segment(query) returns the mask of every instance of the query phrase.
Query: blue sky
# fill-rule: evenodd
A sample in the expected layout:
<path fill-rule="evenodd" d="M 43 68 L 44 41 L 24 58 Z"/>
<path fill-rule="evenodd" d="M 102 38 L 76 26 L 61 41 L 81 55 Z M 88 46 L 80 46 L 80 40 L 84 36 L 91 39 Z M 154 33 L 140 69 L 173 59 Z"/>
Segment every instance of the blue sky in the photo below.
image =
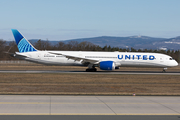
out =
<path fill-rule="evenodd" d="M 0 0 L 0 39 L 10 40 L 14 39 L 11 32 L 11 28 L 20 30 L 24 35 L 27 39 L 38 39 L 61 40 L 65 40 L 70 39 L 91 37 L 104 36 L 127 36 L 142 35 L 156 37 L 160 37 L 169 38 L 173 37 L 180 36 L 180 0 Z"/>

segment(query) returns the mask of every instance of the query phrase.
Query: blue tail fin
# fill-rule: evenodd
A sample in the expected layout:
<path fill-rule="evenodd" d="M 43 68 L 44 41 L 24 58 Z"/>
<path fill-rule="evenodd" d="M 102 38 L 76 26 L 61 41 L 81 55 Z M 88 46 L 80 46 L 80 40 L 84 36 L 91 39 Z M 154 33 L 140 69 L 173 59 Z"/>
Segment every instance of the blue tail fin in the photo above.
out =
<path fill-rule="evenodd" d="M 29 41 L 17 30 L 15 29 L 11 29 L 15 39 L 18 49 L 20 53 L 24 52 L 28 52 L 37 51 Z"/>

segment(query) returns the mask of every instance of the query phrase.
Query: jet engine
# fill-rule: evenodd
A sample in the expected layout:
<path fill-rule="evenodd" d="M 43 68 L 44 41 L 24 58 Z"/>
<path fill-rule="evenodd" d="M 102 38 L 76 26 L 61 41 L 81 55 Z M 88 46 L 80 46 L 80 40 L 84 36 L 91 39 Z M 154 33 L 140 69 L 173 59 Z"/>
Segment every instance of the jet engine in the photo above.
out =
<path fill-rule="evenodd" d="M 101 61 L 99 64 L 99 68 L 102 70 L 115 70 L 115 63 L 112 61 Z"/>

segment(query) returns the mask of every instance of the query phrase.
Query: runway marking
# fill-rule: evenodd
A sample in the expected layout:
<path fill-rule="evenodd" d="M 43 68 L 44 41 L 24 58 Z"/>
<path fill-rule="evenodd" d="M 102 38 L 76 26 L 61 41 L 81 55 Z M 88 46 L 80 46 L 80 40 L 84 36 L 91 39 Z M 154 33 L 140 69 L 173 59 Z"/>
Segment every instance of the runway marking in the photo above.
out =
<path fill-rule="evenodd" d="M 50 103 L 51 102 L 0 102 L 0 104 L 50 104 Z M 180 104 L 180 103 L 105 103 L 108 104 Z M 51 103 L 51 104 L 105 104 L 103 103 L 60 103 L 56 102 L 58 103 Z"/>
<path fill-rule="evenodd" d="M 180 115 L 180 114 L 165 113 L 161 113 L 155 114 L 157 113 L 153 114 L 155 113 L 136 113 L 138 114 L 134 113 L 119 113 L 115 114 L 107 113 L 50 113 L 52 114 L 48 113 L 0 113 L 0 115 L 115 115 L 113 116 L 118 115 Z"/>
<path fill-rule="evenodd" d="M 105 72 L 101 71 L 97 72 L 90 72 L 74 71 L 44 71 L 38 70 L 40 71 L 31 70 L 23 71 L 19 70 L 15 71 L 11 70 L 0 70 L 0 73 L 26 73 L 24 74 L 28 73 L 32 73 L 34 74 L 38 73 L 36 74 L 40 73 L 44 73 L 53 74 L 53 73 L 58 74 L 56 73 L 61 74 L 61 73 L 64 74 L 122 74 L 131 75 L 129 74 L 134 75 L 180 75 L 180 72 L 169 72 L 163 73 L 155 71 L 146 71 L 148 72 L 140 71 L 125 71 L 127 72 L 122 71 L 116 72 L 118 71 L 112 72 Z"/>

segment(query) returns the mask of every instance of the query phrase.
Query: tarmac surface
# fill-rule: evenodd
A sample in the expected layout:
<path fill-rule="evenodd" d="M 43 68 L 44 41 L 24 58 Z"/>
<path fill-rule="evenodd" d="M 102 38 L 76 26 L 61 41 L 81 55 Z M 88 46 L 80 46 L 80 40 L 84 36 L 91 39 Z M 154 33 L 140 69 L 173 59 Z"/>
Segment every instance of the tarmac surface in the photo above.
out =
<path fill-rule="evenodd" d="M 56 71 L 52 70 L 54 71 L 48 70 L 26 70 L 28 71 L 20 70 L 0 70 L 0 73 L 66 73 L 70 74 L 68 73 L 73 74 L 127 74 L 142 75 L 180 75 L 180 72 L 164 72 L 166 73 L 155 71 L 101 71 L 93 72 L 77 71 Z"/>
<path fill-rule="evenodd" d="M 180 116 L 180 97 L 178 96 L 69 96 L 43 95 L 0 95 L 0 115 L 113 115 L 111 116 L 118 115 L 173 115 Z"/>
<path fill-rule="evenodd" d="M 176 115 L 171 116 L 167 115 L 162 116 L 154 115 L 156 116 L 150 115 L 142 115 L 144 116 L 140 115 L 1 115 L 0 118 L 2 120 L 179 120 L 180 118 L 180 116 Z"/>

